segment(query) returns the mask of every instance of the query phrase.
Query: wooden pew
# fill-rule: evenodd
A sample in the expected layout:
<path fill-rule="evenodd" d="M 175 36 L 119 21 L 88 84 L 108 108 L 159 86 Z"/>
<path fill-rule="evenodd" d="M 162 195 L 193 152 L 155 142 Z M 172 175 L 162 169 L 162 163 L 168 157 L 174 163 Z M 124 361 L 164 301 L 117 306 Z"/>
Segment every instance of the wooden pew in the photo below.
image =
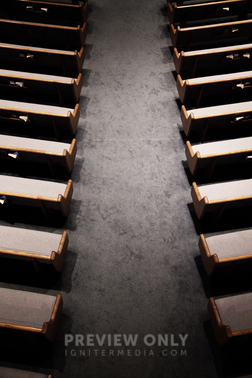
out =
<path fill-rule="evenodd" d="M 63 305 L 63 302 L 61 294 L 54 296 L 45 294 L 2 288 L 0 288 L 0 327 L 41 334 L 51 342 L 53 342 L 57 332 L 60 317 Z"/>
<path fill-rule="evenodd" d="M 167 0 L 167 4 L 169 3 L 173 4 L 177 4 L 177 6 L 186 5 L 196 4 L 201 3 L 207 3 L 216 2 L 216 0 Z M 225 0 L 227 2 L 231 0 Z M 44 0 L 47 1 L 52 1 L 50 0 Z M 60 2 L 60 0 L 55 0 L 58 1 Z M 69 0 L 65 0 L 67 1 Z"/>
<path fill-rule="evenodd" d="M 70 205 L 73 192 L 72 180 L 69 180 L 67 184 L 63 184 L 56 182 L 23 178 L 11 176 L 0 175 L 0 205 L 4 206 L 8 204 L 15 205 L 21 205 L 40 208 L 47 219 L 49 216 L 49 210 L 55 210 L 60 212 L 64 218 L 66 217 L 70 209 Z"/>
<path fill-rule="evenodd" d="M 217 267 L 221 267 L 232 264 L 232 265 L 246 259 L 247 260 L 252 258 L 251 244 L 252 236 L 252 230 L 245 230 L 228 233 L 220 234 L 212 236 L 205 237 L 202 233 L 199 240 L 199 248 L 201 255 L 204 267 L 208 276 L 212 275 Z"/>
<path fill-rule="evenodd" d="M 76 50 L 71 52 L 69 51 L 57 50 L 11 44 L 0 43 L 0 68 L 4 69 L 38 73 L 56 75 L 61 75 L 76 78 L 81 73 L 84 61 L 84 47 L 79 52 Z"/>
<path fill-rule="evenodd" d="M 53 1 L 53 0 L 47 3 L 43 1 L 25 0 L 10 0 L 1 3 L 0 18 L 16 20 L 23 21 L 27 21 L 43 23 L 56 24 L 60 25 L 71 26 L 83 25 L 87 20 L 88 6 L 88 2 L 81 2 L 78 4 L 72 5 L 74 4 L 58 3 Z"/>
<path fill-rule="evenodd" d="M 247 206 L 252 204 L 252 179 L 245 180 L 232 181 L 214 184 L 210 184 L 197 186 L 197 184 L 193 181 L 191 193 L 195 210 L 197 217 L 201 220 L 204 216 L 206 212 L 213 212 L 217 215 L 217 219 L 219 219 L 225 209 L 238 207 Z"/>
<path fill-rule="evenodd" d="M 172 23 L 170 29 L 170 34 L 173 47 L 176 47 L 178 51 L 183 51 L 196 50 L 197 46 L 218 47 L 223 44 L 228 45 L 234 45 L 240 43 L 244 44 L 252 42 L 251 28 L 252 26 L 252 20 L 242 20 L 244 21 L 229 22 L 218 24 L 214 24 L 199 26 L 181 28 L 179 25 L 176 30 Z"/>
<path fill-rule="evenodd" d="M 246 18 L 248 14 L 252 12 L 252 6 L 251 1 L 245 0 L 226 0 L 224 1 L 217 1 L 197 3 L 195 4 L 177 5 L 177 3 L 171 4 L 171 2 L 168 2 L 168 17 L 171 24 L 175 24 L 180 23 L 186 24 L 188 22 L 199 21 L 199 19 L 203 23 L 209 23 L 213 18 L 215 23 L 222 22 L 223 18 L 231 18 L 234 20 L 238 18 Z"/>
<path fill-rule="evenodd" d="M 207 172 L 209 177 L 210 177 L 216 165 L 228 165 L 244 162 L 248 157 L 252 156 L 252 137 L 248 137 L 246 138 L 241 138 L 229 140 L 199 144 L 191 145 L 190 141 L 186 141 L 186 147 L 185 151 L 190 172 L 194 175 L 197 173 L 198 169 L 203 169 Z"/>
<path fill-rule="evenodd" d="M 212 297 L 209 300 L 208 306 L 208 310 L 209 314 L 215 337 L 219 345 L 222 345 L 229 341 L 231 338 L 240 339 L 250 336 L 252 332 L 252 320 L 251 316 L 252 308 L 252 293 L 247 293 L 221 298 L 216 299 Z"/>
<path fill-rule="evenodd" d="M 75 138 L 72 140 L 71 144 L 65 143 L 53 142 L 51 141 L 28 138 L 17 137 L 8 135 L 0 135 L 0 159 L 5 160 L 10 160 L 24 164 L 31 163 L 36 164 L 44 164 L 48 165 L 52 172 L 52 173 L 61 166 L 69 173 L 72 171 L 77 150 L 77 146 Z"/>
<path fill-rule="evenodd" d="M 215 106 L 190 110 L 186 110 L 185 106 L 182 104 L 181 111 L 181 118 L 185 134 L 189 137 L 192 131 L 196 131 L 201 134 L 201 142 L 203 142 L 205 138 L 208 129 L 215 127 L 215 128 L 220 127 L 236 126 L 240 128 L 248 123 L 252 121 L 252 104 L 251 100 L 246 102 Z"/>
<path fill-rule="evenodd" d="M 76 27 L 55 25 L 11 20 L 0 19 L 0 26 L 1 42 L 10 44 L 27 45 L 45 48 L 64 50 L 71 51 L 79 50 L 84 46 L 87 32 L 86 23 L 81 26 L 79 25 Z"/>
<path fill-rule="evenodd" d="M 19 100 L 21 97 L 23 102 L 34 102 L 50 104 L 51 103 L 63 106 L 74 106 L 79 100 L 82 87 L 82 74 L 80 73 L 77 79 L 51 75 L 38 74 L 26 72 L 15 71 L 0 69 L 0 98 L 10 100 Z"/>
<path fill-rule="evenodd" d="M 0 376 L 3 378 L 52 378 L 54 377 L 50 374 L 45 374 L 34 372 L 21 370 L 7 367 L 1 367 L 0 365 Z"/>
<path fill-rule="evenodd" d="M 210 49 L 205 49 L 178 53 L 178 49 L 174 48 L 173 56 L 176 72 L 184 78 L 192 78 L 196 76 L 202 76 L 212 74 L 218 74 L 222 73 L 225 74 L 240 71 L 251 70 L 252 54 L 252 44 L 243 44 L 245 45 L 240 45 L 225 47 Z"/>
<path fill-rule="evenodd" d="M 0 114 L 1 126 L 3 122 L 11 124 L 17 124 L 24 127 L 26 126 L 53 127 L 56 136 L 59 140 L 62 130 L 65 131 L 72 136 L 76 133 L 80 113 L 79 108 L 79 104 L 76 104 L 74 109 L 37 104 L 19 102 L 4 100 L 0 100 Z"/>
<path fill-rule="evenodd" d="M 192 106 L 197 108 L 201 105 L 201 100 L 214 99 L 216 106 L 221 101 L 224 103 L 228 103 L 232 99 L 234 103 L 237 99 L 245 101 L 247 99 L 252 98 L 252 71 L 246 71 L 244 72 L 239 72 L 230 74 L 216 75 L 183 80 L 179 74 L 177 77 L 177 87 L 180 99 L 183 104 L 189 103 Z"/>
<path fill-rule="evenodd" d="M 62 270 L 64 263 L 69 240 L 68 237 L 67 230 L 60 234 L 51 233 L 19 228 L 0 226 L 0 233 L 1 237 L 0 248 L 0 257 L 10 257 L 18 259 L 22 259 L 32 261 L 37 270 L 38 263 L 52 264 L 57 272 Z"/>

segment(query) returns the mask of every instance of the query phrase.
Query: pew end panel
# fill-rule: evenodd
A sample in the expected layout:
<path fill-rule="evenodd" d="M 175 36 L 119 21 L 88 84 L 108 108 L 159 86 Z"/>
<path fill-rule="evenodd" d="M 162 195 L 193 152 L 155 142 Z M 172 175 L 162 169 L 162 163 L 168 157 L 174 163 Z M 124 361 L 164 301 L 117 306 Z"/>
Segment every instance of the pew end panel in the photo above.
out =
<path fill-rule="evenodd" d="M 175 67 L 177 74 L 181 74 L 182 68 L 183 68 L 184 60 L 185 54 L 184 56 L 184 51 L 180 51 L 182 52 L 179 54 L 177 49 L 178 48 L 174 47 L 173 55 L 173 59 Z"/>
<path fill-rule="evenodd" d="M 209 300 L 208 305 L 208 310 L 213 330 L 217 343 L 221 346 L 230 340 L 233 336 L 233 335 L 228 325 L 223 325 L 216 305 L 215 301 L 213 297 L 212 296 Z"/>
<path fill-rule="evenodd" d="M 218 257 L 217 254 L 211 254 L 206 240 L 204 235 L 202 234 L 201 234 L 199 239 L 199 243 L 198 243 L 201 256 L 204 267 L 206 272 L 208 276 L 211 276 L 217 267 L 219 263 L 220 262 Z"/>
<path fill-rule="evenodd" d="M 187 96 L 189 82 L 186 79 L 184 83 L 183 81 L 180 74 L 178 74 L 177 79 L 177 88 L 180 100 L 183 104 L 185 103 Z"/>
<path fill-rule="evenodd" d="M 80 116 L 80 111 L 79 104 L 76 104 L 74 110 L 72 114 L 70 111 L 69 111 L 67 115 L 68 119 L 69 127 L 71 135 L 75 135 L 77 128 Z"/>
<path fill-rule="evenodd" d="M 69 180 L 66 188 L 65 191 L 64 195 L 60 194 L 59 195 L 57 201 L 59 205 L 59 208 L 63 217 L 66 217 L 70 209 L 70 206 L 73 193 L 73 189 L 72 180 Z"/>
<path fill-rule="evenodd" d="M 170 27 L 170 36 L 172 44 L 174 48 L 177 47 L 178 43 L 178 40 L 181 29 L 179 25 L 176 30 L 173 24 L 171 24 Z"/>
<path fill-rule="evenodd" d="M 77 70 L 77 74 L 81 73 L 82 71 L 83 66 L 85 58 L 84 49 L 84 47 L 82 47 L 79 52 L 76 49 L 74 52 L 75 63 Z"/>
<path fill-rule="evenodd" d="M 177 6 L 176 2 L 173 7 L 172 4 L 169 2 L 167 2 L 167 12 L 168 18 L 170 22 L 170 24 L 174 24 L 174 15 L 176 11 L 177 7 Z"/>
<path fill-rule="evenodd" d="M 181 110 L 181 118 L 184 131 L 187 137 L 189 137 L 190 136 L 193 125 L 193 122 L 195 118 L 193 113 L 192 111 L 188 117 L 188 115 L 187 111 L 184 105 L 182 105 Z"/>
<path fill-rule="evenodd" d="M 204 216 L 206 211 L 209 204 L 208 198 L 205 196 L 202 198 L 200 194 L 199 190 L 196 183 L 194 181 L 192 184 L 191 194 L 195 210 L 197 217 L 201 220 Z"/>
<path fill-rule="evenodd" d="M 88 13 L 88 1 L 85 1 L 83 6 L 83 2 L 82 1 L 79 5 L 81 9 L 82 17 L 82 21 L 85 23 L 87 21 Z"/>
<path fill-rule="evenodd" d="M 73 97 L 76 103 L 79 101 L 81 93 L 83 82 L 83 78 L 81 73 L 80 72 L 76 80 L 72 79 L 72 83 Z"/>
<path fill-rule="evenodd" d="M 52 251 L 51 257 L 51 261 L 54 267 L 57 272 L 61 272 L 61 271 L 63 267 L 67 250 L 69 241 L 68 235 L 67 231 L 64 231 L 57 251 Z"/>
<path fill-rule="evenodd" d="M 194 154 L 190 141 L 186 141 L 186 143 L 185 152 L 188 164 L 189 169 L 193 176 L 194 175 L 195 175 L 197 170 L 200 163 L 201 156 L 199 152 L 197 150 L 196 154 Z"/>
<path fill-rule="evenodd" d="M 76 139 L 73 139 L 68 153 L 67 149 L 66 151 L 65 149 L 63 153 L 65 157 L 65 164 L 67 168 L 68 173 L 70 173 L 71 172 L 73 168 L 76 155 L 77 151 L 77 146 Z"/>
<path fill-rule="evenodd" d="M 55 338 L 58 329 L 59 323 L 60 318 L 63 306 L 63 300 L 61 294 L 58 294 L 56 298 L 56 299 L 52 313 L 49 321 L 44 323 L 41 332 L 46 338 L 48 341 L 53 342 Z"/>

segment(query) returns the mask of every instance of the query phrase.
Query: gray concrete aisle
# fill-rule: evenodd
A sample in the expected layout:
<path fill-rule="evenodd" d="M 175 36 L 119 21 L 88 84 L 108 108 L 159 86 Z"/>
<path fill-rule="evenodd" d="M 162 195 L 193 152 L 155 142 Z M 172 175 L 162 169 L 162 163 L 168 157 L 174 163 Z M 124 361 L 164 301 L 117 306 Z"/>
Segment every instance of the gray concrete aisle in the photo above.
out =
<path fill-rule="evenodd" d="M 169 49 L 165 23 L 167 19 L 161 11 L 165 6 L 164 2 L 143 1 L 91 0 L 90 4 L 89 25 L 90 33 L 87 38 L 87 57 L 84 67 L 84 83 L 81 102 L 81 118 L 77 135 L 78 151 L 76 163 L 72 177 L 74 184 L 74 200 L 66 225 L 70 232 L 70 249 L 77 258 L 72 274 L 71 290 L 63 295 L 64 301 L 63 321 L 69 319 L 71 328 L 62 327 L 54 348 L 55 377 L 109 377 L 216 377 L 213 359 L 202 324 L 208 317 L 206 308 L 207 302 L 193 258 L 198 255 L 197 238 L 187 205 L 190 200 L 190 188 L 181 163 L 184 158 L 184 146 L 178 130 L 179 110 L 175 102 L 177 95 L 173 73 L 174 67 Z M 109 347 L 105 341 L 104 347 L 95 346 L 63 347 L 63 333 L 87 335 L 129 334 L 138 335 L 136 347 Z M 148 333 L 155 336 L 169 334 L 174 334 L 176 342 L 179 334 L 189 334 L 184 346 L 147 346 L 143 339 Z M 117 356 L 117 350 L 124 349 L 125 356 Z M 187 356 L 181 356 L 182 350 L 186 350 Z M 83 350 L 91 356 L 82 356 Z M 114 356 L 109 356 L 110 350 L 114 350 Z M 127 357 L 129 348 L 132 355 Z"/>
<path fill-rule="evenodd" d="M 91 334 L 107 335 L 124 334 L 138 334 L 137 346 L 133 347 L 99 347 L 96 340 L 95 347 L 76 347 L 71 343 L 66 349 L 67 357 L 61 356 L 63 335 L 59 336 L 55 346 L 55 358 L 63 359 L 60 373 L 55 372 L 55 377 L 173 377 L 216 377 L 215 367 L 202 323 L 208 319 L 206 307 L 207 302 L 193 258 L 198 255 L 197 243 L 198 239 L 186 203 L 191 202 L 189 185 L 181 163 L 184 158 L 184 146 L 178 130 L 179 110 L 175 102 L 177 95 L 173 72 L 174 68 L 165 25 L 167 19 L 161 10 L 166 6 L 163 1 L 90 0 L 89 29 L 87 40 L 87 57 L 84 67 L 84 83 L 81 102 L 81 118 L 77 135 L 78 151 L 76 163 L 72 177 L 74 184 L 74 199 L 66 227 L 70 229 L 70 250 L 78 255 L 72 275 L 71 291 L 64 295 L 64 314 L 71 319 L 71 329 L 67 333 L 84 335 Z M 142 339 L 149 334 L 156 335 L 189 334 L 185 346 L 146 346 Z M 117 349 L 132 349 L 132 356 L 116 356 Z M 90 356 L 79 356 L 84 349 Z M 187 351 L 187 356 L 181 356 L 182 349 Z M 111 348 L 116 355 L 109 356 Z M 136 357 L 136 350 L 140 350 L 140 355 Z M 99 350 L 96 357 L 94 350 Z"/>

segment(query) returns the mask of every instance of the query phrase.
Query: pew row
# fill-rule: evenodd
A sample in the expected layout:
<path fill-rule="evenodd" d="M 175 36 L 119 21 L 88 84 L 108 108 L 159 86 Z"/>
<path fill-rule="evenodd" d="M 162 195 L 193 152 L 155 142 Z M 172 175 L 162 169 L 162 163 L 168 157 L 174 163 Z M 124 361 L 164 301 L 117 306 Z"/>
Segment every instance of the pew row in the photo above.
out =
<path fill-rule="evenodd" d="M 211 322 L 216 340 L 219 345 L 223 345 L 231 339 L 234 338 L 236 339 L 250 336 L 252 332 L 252 293 L 246 293 L 237 295 L 220 298 L 216 299 L 212 297 L 209 299 L 208 306 L 208 310 Z"/>
<path fill-rule="evenodd" d="M 246 71 L 244 72 L 239 72 L 230 74 L 216 75 L 183 80 L 179 74 L 177 77 L 177 87 L 180 99 L 183 104 L 190 103 L 190 106 L 199 107 L 202 99 L 211 98 L 221 98 L 223 103 L 229 103 L 231 98 L 234 100 L 238 98 L 241 99 L 251 98 L 252 92 L 252 71 Z"/>
<path fill-rule="evenodd" d="M 169 3 L 173 4 L 177 4 L 179 6 L 183 5 L 187 5 L 202 3 L 207 3 L 216 2 L 216 0 L 167 0 L 167 4 Z M 226 0 L 224 1 L 228 2 L 231 0 Z M 49 0 L 44 0 L 47 1 L 51 1 Z M 60 0 L 55 0 L 58 1 L 60 2 Z"/>
<path fill-rule="evenodd" d="M 38 263 L 52 264 L 56 271 L 60 272 L 63 267 L 69 241 L 67 231 L 65 231 L 61 234 L 51 233 L 11 227 L 0 226 L 1 241 L 0 242 L 0 256 L 3 257 L 13 257 L 12 258 L 28 260 L 33 262 L 36 269 L 37 269 Z"/>
<path fill-rule="evenodd" d="M 63 167 L 69 173 L 72 171 L 77 150 L 77 146 L 75 138 L 72 140 L 71 144 L 42 140 L 4 135 L 0 135 L 0 159 L 20 162 L 23 164 L 29 163 L 40 164 L 47 164 L 53 172 L 56 167 Z"/>
<path fill-rule="evenodd" d="M 193 182 L 191 192 L 194 207 L 197 217 L 201 220 L 204 216 L 206 212 L 215 212 L 216 219 L 220 218 L 224 210 L 225 209 L 236 208 L 244 206 L 252 205 L 252 179 L 247 179 L 245 180 L 239 180 L 220 183 L 203 185 L 197 186 L 196 182 Z"/>
<path fill-rule="evenodd" d="M 71 136 L 75 134 L 77 127 L 80 114 L 79 105 L 80 104 L 76 104 L 74 109 L 66 108 L 57 106 L 53 106 L 29 103 L 20 102 L 4 100 L 0 100 L 0 119 L 2 122 L 23 125 L 23 126 L 27 124 L 32 126 L 53 127 L 56 136 L 59 140 L 60 138 L 61 129 L 67 130 L 67 131 Z"/>
<path fill-rule="evenodd" d="M 182 5 L 177 5 L 177 3 L 171 4 L 171 2 L 168 2 L 167 7 L 168 13 L 168 17 L 171 24 L 192 22 L 197 21 L 208 22 L 214 19 L 214 22 L 222 22 L 217 20 L 225 18 L 246 18 L 248 14 L 252 12 L 252 5 L 250 1 L 246 0 L 226 0 L 224 1 L 217 1 L 201 3 Z"/>
<path fill-rule="evenodd" d="M 25 71 L 44 74 L 61 75 L 76 78 L 81 73 L 84 61 L 84 48 L 82 47 L 79 52 L 76 50 L 71 52 L 69 51 L 48 49 L 29 46 L 24 46 L 12 44 L 0 43 L 0 53 L 1 57 L 0 64 L 0 68 L 19 71 Z"/>
<path fill-rule="evenodd" d="M 207 172 L 210 178 L 216 165 L 229 165 L 244 162 L 252 157 L 252 137 L 248 137 L 246 138 L 240 138 L 236 139 L 205 143 L 201 144 L 197 144 L 191 145 L 190 141 L 187 141 L 185 151 L 189 169 L 192 174 L 195 175 L 199 169 L 203 169 Z"/>
<path fill-rule="evenodd" d="M 170 29 L 170 34 L 173 47 L 175 47 L 181 51 L 195 50 L 197 45 L 201 44 L 203 45 L 207 44 L 208 47 L 218 47 L 222 44 L 228 45 L 232 45 L 236 43 L 250 43 L 252 39 L 251 32 L 252 20 L 245 20 L 241 21 L 231 22 L 226 23 L 205 25 L 201 26 L 188 27 L 182 28 L 179 25 L 176 30 L 172 23 Z"/>
<path fill-rule="evenodd" d="M 181 110 L 181 118 L 185 134 L 189 137 L 192 131 L 197 131 L 201 133 L 201 140 L 202 142 L 205 138 L 206 133 L 209 128 L 218 127 L 236 126 L 240 129 L 242 125 L 244 125 L 252 121 L 252 101 L 246 102 L 215 106 L 190 110 L 186 110 L 185 105 L 182 105 Z"/>
<path fill-rule="evenodd" d="M 62 295 L 58 293 L 57 297 L 51 295 L 3 288 L 0 288 L 0 327 L 14 329 L 29 332 L 41 334 L 51 342 L 53 342 L 57 332 L 60 317 L 63 305 Z"/>
<path fill-rule="evenodd" d="M 1 367 L 0 365 L 0 374 L 1 378 L 53 378 L 53 376 L 51 375 L 34 372 L 30 371 L 26 371 L 12 368 L 6 367 Z"/>
<path fill-rule="evenodd" d="M 49 104 L 49 102 L 63 106 L 68 104 L 75 105 L 79 100 L 82 87 L 82 76 L 80 72 L 77 79 L 51 75 L 47 75 L 24 72 L 7 70 L 0 69 L 0 96 L 2 99 L 13 100 L 19 100 L 21 97 L 23 101 L 41 102 Z"/>
<path fill-rule="evenodd" d="M 88 4 L 87 0 L 85 3 L 81 2 L 75 5 L 71 4 L 62 3 L 58 3 L 53 1 L 47 3 L 47 5 L 44 1 L 24 0 L 9 0 L 6 2 L 2 2 L 0 12 L 0 18 L 16 20 L 23 21 L 36 21 L 40 23 L 45 23 L 58 24 L 68 26 L 73 26 L 82 25 L 87 20 Z"/>
<path fill-rule="evenodd" d="M 205 270 L 208 276 L 211 276 L 217 267 L 219 267 L 237 263 L 245 259 L 251 259 L 252 257 L 251 245 L 252 235 L 252 230 L 247 230 L 243 231 L 240 231 L 222 234 L 206 237 L 202 234 L 200 235 L 199 244 L 199 248 Z"/>
<path fill-rule="evenodd" d="M 206 49 L 184 52 L 184 50 L 180 54 L 176 48 L 174 48 L 173 58 L 176 71 L 179 74 L 184 78 L 186 77 L 191 78 L 202 75 L 217 74 L 221 73 L 225 74 L 240 71 L 251 70 L 252 50 L 252 44 L 244 44 L 240 45 L 218 48 Z"/>
<path fill-rule="evenodd" d="M 71 200 L 73 192 L 72 180 L 69 180 L 67 184 L 63 184 L 56 182 L 52 182 L 34 179 L 29 179 L 12 176 L 0 175 L 0 206 L 13 205 L 21 205 L 41 208 L 44 215 L 47 219 L 49 216 L 49 210 L 55 210 L 60 212 L 64 218 L 66 217 L 70 209 Z"/>
<path fill-rule="evenodd" d="M 55 49 L 72 51 L 79 50 L 84 46 L 87 32 L 86 24 L 85 22 L 81 28 L 80 24 L 76 27 L 64 26 L 20 21 L 0 19 L 0 26 L 1 42 L 11 44 L 13 43 L 22 45 L 26 44 L 38 47 Z"/>

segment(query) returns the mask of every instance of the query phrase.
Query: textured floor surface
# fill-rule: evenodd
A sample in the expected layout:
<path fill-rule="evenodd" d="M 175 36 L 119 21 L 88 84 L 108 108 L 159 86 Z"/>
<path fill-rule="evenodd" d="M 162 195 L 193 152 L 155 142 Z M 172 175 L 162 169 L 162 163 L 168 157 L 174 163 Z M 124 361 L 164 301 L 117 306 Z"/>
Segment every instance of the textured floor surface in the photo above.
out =
<path fill-rule="evenodd" d="M 199 253 L 197 245 L 199 239 L 187 204 L 191 202 L 190 187 L 182 162 L 185 158 L 184 145 L 179 129 L 180 124 L 179 109 L 176 103 L 177 94 L 169 35 L 167 28 L 166 5 L 162 0 L 153 1 L 147 0 L 90 0 L 89 26 L 83 75 L 84 83 L 80 102 L 81 114 L 77 135 L 78 149 L 74 170 L 71 176 L 75 188 L 70 213 L 63 227 L 69 231 L 70 240 L 68 257 L 61 276 L 46 288 L 26 285 L 30 290 L 51 293 L 62 292 L 64 304 L 59 331 L 54 345 L 43 355 L 32 358 L 26 355 L 25 365 L 18 358 L 18 346 L 10 346 L 11 357 L 5 354 L 4 365 L 36 369 L 38 362 L 41 371 L 53 372 L 55 378 L 101 378 L 165 377 L 174 378 L 213 378 L 223 375 L 223 357 L 213 339 L 207 311 L 207 294 L 197 264 Z M 97 341 L 93 347 L 64 346 L 64 334 L 97 334 L 102 335 L 129 334 L 138 335 L 137 347 L 99 347 Z M 177 346 L 146 346 L 143 341 L 144 336 L 149 334 L 156 335 L 169 335 L 188 334 L 185 347 Z M 116 356 L 117 349 L 131 349 L 132 356 Z M 84 357 L 79 352 L 84 350 L 91 354 Z M 19 287 L 8 282 L 2 286 Z M 109 350 L 114 350 L 115 356 L 109 356 Z M 181 355 L 181 350 L 186 350 L 187 355 Z M 135 355 L 138 349 L 141 355 Z"/>

